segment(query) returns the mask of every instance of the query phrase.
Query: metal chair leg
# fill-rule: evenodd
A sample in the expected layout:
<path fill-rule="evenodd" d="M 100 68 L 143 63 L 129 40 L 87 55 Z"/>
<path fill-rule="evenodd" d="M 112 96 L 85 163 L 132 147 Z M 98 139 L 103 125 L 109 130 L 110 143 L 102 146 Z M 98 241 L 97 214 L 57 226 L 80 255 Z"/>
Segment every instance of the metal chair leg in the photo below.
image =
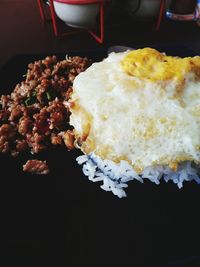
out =
<path fill-rule="evenodd" d="M 58 29 L 57 25 L 55 12 L 54 7 L 53 0 L 50 0 L 50 8 L 52 20 L 54 32 L 55 36 L 58 36 Z"/>
<path fill-rule="evenodd" d="M 156 30 L 157 32 L 160 28 L 161 22 L 163 18 L 164 13 L 166 4 L 166 0 L 161 0 L 160 2 L 160 6 L 158 18 L 156 26 Z"/>
<path fill-rule="evenodd" d="M 42 4 L 41 0 L 37 0 L 40 14 L 41 18 L 45 23 L 46 19 L 45 14 L 44 12 L 43 3 Z"/>
<path fill-rule="evenodd" d="M 100 35 L 97 35 L 94 31 L 90 30 L 87 31 L 95 38 L 98 43 L 102 44 L 104 40 L 104 4 L 102 1 L 100 4 Z"/>

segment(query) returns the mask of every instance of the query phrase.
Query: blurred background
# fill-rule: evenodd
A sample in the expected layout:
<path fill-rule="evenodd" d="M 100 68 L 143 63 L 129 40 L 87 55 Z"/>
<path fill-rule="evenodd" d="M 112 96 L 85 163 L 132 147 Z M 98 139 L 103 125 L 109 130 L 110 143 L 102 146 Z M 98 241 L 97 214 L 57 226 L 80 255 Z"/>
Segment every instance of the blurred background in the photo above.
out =
<path fill-rule="evenodd" d="M 157 44 L 172 45 L 185 45 L 199 53 L 200 51 L 200 30 L 198 24 L 198 17 L 197 0 L 188 0 L 164 1 L 164 11 L 158 28 L 158 20 L 161 2 L 160 0 L 126 0 L 122 1 L 118 0 L 109 1 L 105 1 L 105 19 L 104 32 L 105 36 L 102 44 L 100 44 L 84 29 L 69 35 L 63 36 L 61 33 L 69 32 L 76 28 L 69 27 L 61 20 L 57 17 L 61 14 L 56 10 L 59 14 L 55 14 L 57 26 L 59 32 L 58 36 L 55 36 L 53 25 L 51 20 L 43 21 L 40 12 L 38 3 L 40 2 L 47 18 L 51 18 L 50 5 L 50 1 L 24 0 L 0 0 L 0 66 L 4 65 L 10 58 L 17 54 L 30 54 L 48 53 L 50 54 L 60 52 L 67 53 L 68 51 L 87 50 L 105 47 L 106 48 L 112 45 L 145 46 Z M 99 15 L 98 11 L 94 11 L 97 26 L 95 30 L 98 31 Z M 53 1 L 56 5 L 63 4 L 60 9 L 64 11 L 64 4 L 71 2 L 61 3 L 59 1 Z M 187 15 L 179 18 L 172 17 L 173 13 L 176 14 Z M 76 12 L 72 11 L 72 16 L 77 16 Z M 80 12 L 78 14 L 80 19 Z"/>

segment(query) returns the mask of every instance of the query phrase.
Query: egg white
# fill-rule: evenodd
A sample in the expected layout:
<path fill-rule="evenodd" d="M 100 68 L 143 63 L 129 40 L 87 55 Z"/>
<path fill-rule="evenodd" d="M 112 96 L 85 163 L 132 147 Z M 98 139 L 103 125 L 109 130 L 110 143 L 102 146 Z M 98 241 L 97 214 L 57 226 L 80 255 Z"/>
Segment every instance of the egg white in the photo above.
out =
<path fill-rule="evenodd" d="M 74 127 L 76 139 L 82 143 L 81 148 L 84 153 L 88 154 L 92 152 L 104 159 L 109 159 L 117 162 L 123 159 L 127 160 L 132 166 L 139 173 L 149 166 L 162 165 L 168 165 L 172 167 L 178 163 L 188 160 L 200 163 L 200 81 L 196 79 L 194 73 L 190 72 L 185 75 L 183 87 L 180 94 L 177 94 L 177 89 L 180 85 L 178 80 L 174 78 L 166 81 L 153 81 L 136 77 L 129 75 L 122 69 L 121 62 L 128 52 L 111 54 L 101 62 L 95 63 L 84 72 L 79 74 L 75 79 L 73 87 L 74 89 L 71 99 L 71 109 L 70 124 Z"/>

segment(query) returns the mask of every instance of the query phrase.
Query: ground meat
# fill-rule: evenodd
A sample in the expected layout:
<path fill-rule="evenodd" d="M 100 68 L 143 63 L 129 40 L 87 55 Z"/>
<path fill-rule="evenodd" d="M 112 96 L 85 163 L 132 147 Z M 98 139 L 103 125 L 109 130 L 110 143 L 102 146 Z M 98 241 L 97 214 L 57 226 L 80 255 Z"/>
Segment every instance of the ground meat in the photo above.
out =
<path fill-rule="evenodd" d="M 8 141 L 2 136 L 0 136 L 0 152 L 3 153 L 9 153 L 10 152 L 9 145 Z"/>
<path fill-rule="evenodd" d="M 67 148 L 70 150 L 74 148 L 74 140 L 75 140 L 73 131 L 69 131 L 69 130 L 65 132 L 62 134 L 62 135 L 64 142 Z"/>
<path fill-rule="evenodd" d="M 73 79 L 82 71 L 84 71 L 91 63 L 88 59 L 79 57 L 73 57 L 60 61 L 59 62 L 56 56 L 49 57 L 42 60 L 37 61 L 28 65 L 28 69 L 25 80 L 16 85 L 11 95 L 2 95 L 0 98 L 0 152 L 5 153 L 10 153 L 15 156 L 24 151 L 29 150 L 33 153 L 38 153 L 52 146 L 59 145 L 66 145 L 68 149 L 72 149 L 74 140 L 73 133 L 68 131 L 69 127 L 68 122 L 69 112 L 67 102 L 72 92 Z M 32 164 L 34 167 L 34 161 L 33 161 L 27 165 Z"/>
<path fill-rule="evenodd" d="M 15 136 L 16 136 L 16 132 L 15 128 L 11 125 L 7 124 L 3 124 L 0 128 L 0 135 L 2 138 L 3 136 L 6 141 L 10 141 L 14 140 Z"/>
<path fill-rule="evenodd" d="M 18 152 L 22 152 L 28 149 L 29 148 L 28 144 L 26 140 L 17 140 L 16 143 L 16 151 Z"/>
<path fill-rule="evenodd" d="M 32 154 L 36 154 L 41 152 L 45 150 L 48 146 L 48 144 L 49 144 L 45 135 L 41 134 L 41 135 L 37 133 L 32 134 L 34 135 L 30 134 L 27 134 L 27 136 L 26 140 L 28 144 L 31 149 Z"/>
<path fill-rule="evenodd" d="M 28 160 L 23 166 L 23 170 L 24 172 L 28 172 L 32 174 L 45 175 L 47 175 L 49 172 L 49 168 L 46 162 L 47 161 L 36 160 L 37 159 L 33 160 Z"/>
<path fill-rule="evenodd" d="M 10 112 L 7 110 L 0 110 L 0 125 L 7 121 L 10 115 Z"/>
<path fill-rule="evenodd" d="M 8 104 L 10 103 L 10 99 L 11 99 L 9 95 L 2 95 L 1 98 L 1 105 L 2 109 L 4 109 L 8 107 L 9 105 Z"/>
<path fill-rule="evenodd" d="M 18 129 L 19 135 L 20 133 L 23 137 L 24 136 L 29 132 L 30 132 L 33 124 L 31 119 L 27 117 L 24 118 L 23 116 L 20 120 L 20 121 L 18 125 Z"/>
<path fill-rule="evenodd" d="M 9 121 L 15 121 L 19 119 L 22 115 L 23 114 L 22 109 L 23 108 L 19 105 L 15 106 L 17 107 L 13 107 L 13 109 L 12 109 L 9 117 Z"/>
<path fill-rule="evenodd" d="M 59 145 L 63 144 L 63 140 L 61 136 L 59 135 L 51 134 L 51 144 L 54 145 Z"/>

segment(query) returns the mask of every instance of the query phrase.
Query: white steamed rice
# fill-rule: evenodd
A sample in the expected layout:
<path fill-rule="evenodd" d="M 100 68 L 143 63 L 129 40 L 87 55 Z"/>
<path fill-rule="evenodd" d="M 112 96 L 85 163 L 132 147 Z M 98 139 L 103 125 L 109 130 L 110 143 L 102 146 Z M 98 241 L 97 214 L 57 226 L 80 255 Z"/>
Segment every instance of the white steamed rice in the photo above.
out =
<path fill-rule="evenodd" d="M 199 166 L 189 161 L 184 162 L 180 164 L 176 173 L 167 166 L 147 167 L 139 176 L 132 167 L 127 161 L 121 160 L 120 163 L 116 163 L 110 160 L 103 160 L 99 157 L 93 153 L 92 154 L 79 156 L 77 159 L 78 164 L 81 165 L 83 164 L 83 171 L 84 175 L 88 176 L 88 180 L 95 182 L 102 182 L 101 188 L 106 191 L 110 191 L 119 198 L 126 197 L 126 193 L 124 189 L 128 187 L 127 183 L 130 181 L 135 179 L 143 183 L 144 179 L 148 179 L 152 182 L 159 184 L 162 177 L 166 183 L 171 180 L 176 184 L 177 184 L 178 188 L 183 188 L 183 181 L 191 181 L 193 180 L 200 184 L 199 171 Z"/>

